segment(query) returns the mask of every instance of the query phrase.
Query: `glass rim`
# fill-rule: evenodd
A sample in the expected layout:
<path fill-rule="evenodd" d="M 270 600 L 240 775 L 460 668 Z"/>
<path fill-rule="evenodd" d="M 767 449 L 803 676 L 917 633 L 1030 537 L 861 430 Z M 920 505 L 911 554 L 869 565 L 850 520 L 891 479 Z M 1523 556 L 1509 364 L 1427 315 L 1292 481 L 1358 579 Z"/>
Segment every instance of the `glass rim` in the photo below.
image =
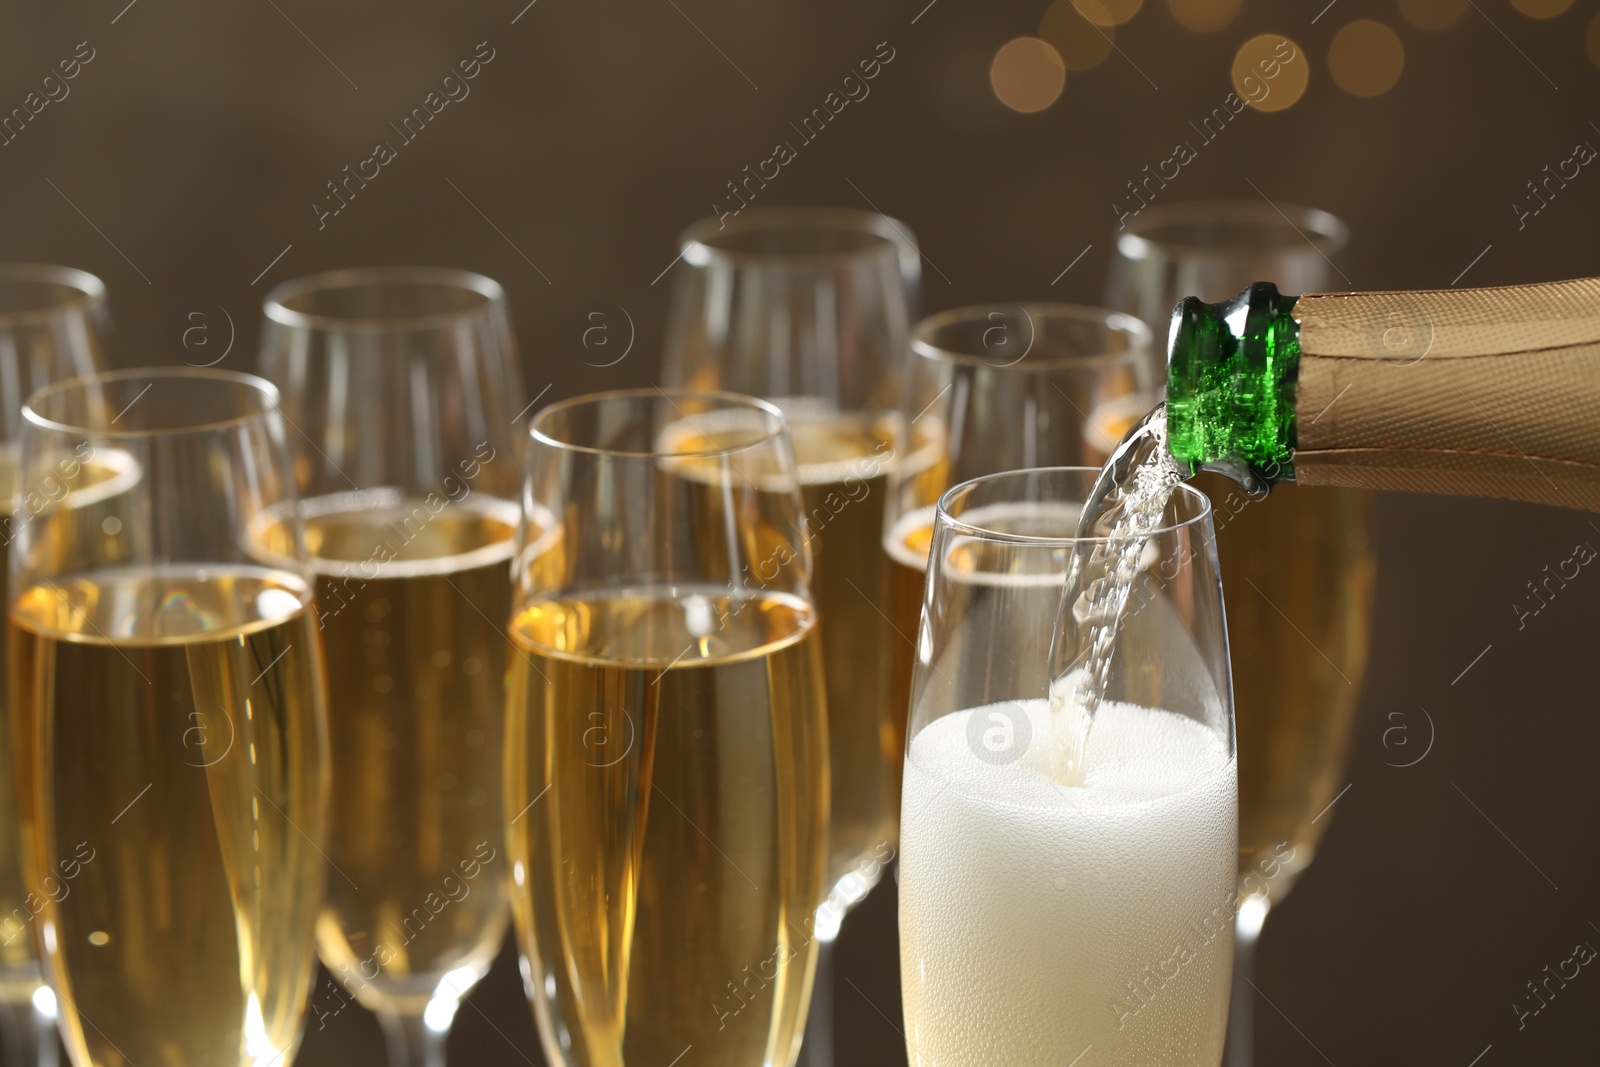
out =
<path fill-rule="evenodd" d="M 0 284 L 14 282 L 52 284 L 73 292 L 65 298 L 47 305 L 8 312 L 0 312 L 0 325 L 19 325 L 52 319 L 66 312 L 90 312 L 104 305 L 106 300 L 106 287 L 102 279 L 91 273 L 75 268 L 51 264 L 24 262 L 0 262 Z"/>
<path fill-rule="evenodd" d="M 972 305 L 950 309 L 924 318 L 913 326 L 910 349 L 914 355 L 930 361 L 1006 370 L 1014 368 L 1025 371 L 1046 372 L 1059 369 L 1096 368 L 1136 362 L 1150 351 L 1154 343 L 1153 333 L 1146 323 L 1131 314 L 1093 306 L 1051 302 L 1019 302 Z M 1123 351 L 1029 359 L 1030 350 L 1009 363 L 998 362 L 984 357 L 934 344 L 929 337 L 936 331 L 963 321 L 980 321 L 995 313 L 1009 313 L 1020 309 L 1030 322 L 1035 318 L 1096 322 L 1113 331 L 1126 333 L 1134 338 L 1135 344 Z"/>
<path fill-rule="evenodd" d="M 935 507 L 935 531 L 942 526 L 974 539 L 1000 544 L 1025 545 L 1041 547 L 1056 547 L 1105 544 L 1114 539 L 1108 536 L 1090 537 L 1048 537 L 997 530 L 966 522 L 951 513 L 950 508 L 961 498 L 983 484 L 1042 474 L 1080 474 L 1089 476 L 1090 485 L 1102 468 L 1077 466 L 1056 466 L 1052 467 L 1025 468 L 982 475 L 955 485 L 941 495 Z M 1199 504 L 1193 516 L 1173 522 L 1165 522 L 1150 531 L 1149 536 L 1158 536 L 1210 522 L 1214 510 L 1208 496 L 1188 482 L 1181 482 L 1173 491 Z"/>
<path fill-rule="evenodd" d="M 188 367 L 147 367 L 102 372 L 65 379 L 43 387 L 30 396 L 23 406 L 22 415 L 25 422 L 39 429 L 100 439 L 129 440 L 182 436 L 219 431 L 257 421 L 279 412 L 281 395 L 277 387 L 262 377 L 244 372 Z M 196 379 L 229 383 L 255 392 L 263 401 L 260 410 L 202 422 L 151 429 L 122 429 L 90 427 L 48 418 L 41 414 L 38 406 L 40 402 L 68 392 L 116 382 L 153 379 Z"/>
<path fill-rule="evenodd" d="M 1215 259 L 1241 259 L 1261 256 L 1262 247 L 1231 247 L 1214 243 L 1187 242 L 1153 236 L 1151 232 L 1167 226 L 1197 223 L 1254 223 L 1287 224 L 1296 232 L 1294 238 L 1270 250 L 1293 249 L 1303 241 L 1323 255 L 1331 255 L 1345 248 L 1350 236 L 1350 228 L 1341 218 L 1325 210 L 1293 204 L 1245 200 L 1204 200 L 1163 204 L 1144 209 L 1127 224 L 1127 231 L 1117 237 L 1117 251 L 1126 258 L 1135 261 L 1144 261 L 1166 256 L 1170 258 L 1200 255 Z"/>
<path fill-rule="evenodd" d="M 887 250 L 896 261 L 904 254 L 920 254 L 908 227 L 893 217 L 865 209 L 800 205 L 746 208 L 727 221 L 718 216 L 706 216 L 687 227 L 679 237 L 680 257 L 697 267 L 716 262 L 731 264 L 779 264 L 816 265 L 881 258 Z M 753 233 L 778 229 L 805 229 L 854 233 L 876 238 L 882 243 L 851 250 L 784 253 L 730 249 L 716 244 L 717 237 Z"/>
<path fill-rule="evenodd" d="M 699 459 L 734 455 L 781 440 L 788 433 L 788 421 L 781 408 L 765 399 L 727 391 L 653 386 L 587 393 L 550 404 L 538 411 L 529 422 L 529 439 L 543 446 L 563 451 L 627 459 Z M 692 428 L 691 417 L 680 409 L 677 400 L 699 399 L 716 401 L 722 410 L 746 410 L 758 412 L 770 421 L 768 427 L 756 437 L 737 446 L 694 450 L 630 450 L 584 445 L 558 439 L 545 432 L 544 425 L 551 416 L 580 409 L 621 401 L 634 401 L 646 399 L 665 399 Z"/>
<path fill-rule="evenodd" d="M 485 275 L 463 269 L 443 267 L 391 265 L 335 269 L 294 278 L 276 285 L 263 300 L 263 313 L 267 319 L 280 325 L 311 330 L 344 331 L 418 330 L 444 327 L 481 314 L 485 308 L 505 303 L 505 292 L 500 283 Z M 367 285 L 404 284 L 424 284 L 474 293 L 483 298 L 483 303 L 455 310 L 400 317 L 362 317 L 298 311 L 288 306 L 288 301 L 311 293 Z"/>

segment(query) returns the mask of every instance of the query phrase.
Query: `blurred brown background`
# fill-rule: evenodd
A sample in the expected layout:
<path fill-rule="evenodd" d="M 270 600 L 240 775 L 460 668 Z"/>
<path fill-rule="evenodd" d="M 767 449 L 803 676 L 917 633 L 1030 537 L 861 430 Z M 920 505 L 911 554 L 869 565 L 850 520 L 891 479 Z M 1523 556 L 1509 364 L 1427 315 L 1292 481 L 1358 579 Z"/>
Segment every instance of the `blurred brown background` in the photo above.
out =
<path fill-rule="evenodd" d="M 1428 287 L 1528 281 L 1600 274 L 1600 174 L 1583 170 L 1520 227 L 1515 203 L 1533 206 L 1527 184 L 1600 137 L 1597 5 L 1589 0 L 1248 0 L 1222 30 L 1202 35 L 1180 26 L 1166 0 L 1147 0 L 1096 68 L 1071 74 L 1053 107 L 1020 115 L 997 101 L 989 66 L 1005 41 L 1037 32 L 1047 1 L 535 0 L 427 4 L 277 0 L 98 0 L 0 9 L 0 111 L 16 106 L 85 41 L 94 58 L 0 153 L 0 258 L 69 263 L 109 282 L 118 365 L 206 361 L 252 369 L 261 295 L 286 277 L 347 264 L 431 263 L 484 271 L 509 288 L 530 390 L 546 399 L 654 381 L 676 233 L 728 197 L 727 183 L 756 162 L 882 41 L 895 51 L 864 100 L 852 104 L 759 194 L 758 202 L 875 206 L 914 227 L 925 252 L 925 311 L 993 299 L 1101 300 L 1119 196 L 1227 95 L 1234 52 L 1257 33 L 1287 34 L 1311 61 L 1310 87 L 1292 109 L 1241 115 L 1161 192 L 1157 201 L 1257 195 L 1329 209 L 1351 223 L 1355 237 L 1340 264 L 1354 288 Z M 1262 1065 L 1595 1063 L 1600 977 L 1584 971 L 1520 1029 L 1512 1003 L 1581 941 L 1600 945 L 1595 657 L 1600 576 L 1583 572 L 1520 629 L 1514 604 L 1580 541 L 1600 547 L 1600 521 L 1585 515 L 1488 502 L 1390 497 L 1379 504 L 1380 587 L 1373 652 L 1348 780 L 1318 860 L 1266 929 L 1259 962 L 1258 1057 Z M 886 883 L 844 928 L 836 995 L 840 1067 L 902 1060 L 892 885 Z M 543 1061 L 510 953 L 457 1017 L 451 1062 L 511 1065 Z M 470 87 L 320 229 L 312 204 L 390 130 L 482 42 L 494 53 Z M 1404 44 L 1404 73 L 1390 92 L 1363 100 L 1334 84 L 1327 57 L 1335 33 L 1360 17 L 1385 21 Z M 380 1064 L 377 1027 L 355 1007 L 310 1027 L 299 1064 Z M 575 340 L 587 311 L 621 308 L 637 333 L 628 357 L 606 369 Z M 1182 10 L 1230 9 L 1229 0 L 1170 0 Z M 181 340 L 196 311 L 208 328 Z"/>

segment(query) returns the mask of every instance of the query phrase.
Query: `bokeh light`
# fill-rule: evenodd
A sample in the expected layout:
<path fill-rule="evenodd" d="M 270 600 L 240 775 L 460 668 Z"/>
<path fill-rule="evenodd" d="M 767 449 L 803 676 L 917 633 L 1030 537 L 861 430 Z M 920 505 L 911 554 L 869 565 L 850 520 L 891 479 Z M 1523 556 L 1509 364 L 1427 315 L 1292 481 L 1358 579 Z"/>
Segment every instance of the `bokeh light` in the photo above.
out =
<path fill-rule="evenodd" d="M 1556 17 L 1564 13 L 1572 6 L 1573 0 L 1511 0 L 1512 6 L 1522 14 L 1535 19 L 1547 19 Z"/>
<path fill-rule="evenodd" d="M 1167 7 L 1174 18 L 1179 24 L 1192 31 L 1202 33 L 1216 32 L 1232 24 L 1241 11 L 1243 0 L 1167 0 Z"/>
<path fill-rule="evenodd" d="M 1585 47 L 1589 58 L 1592 64 L 1600 69 L 1600 10 L 1595 15 L 1590 22 L 1585 37 Z"/>
<path fill-rule="evenodd" d="M 1144 0 L 1076 0 L 1076 6 L 1082 15 L 1097 26 L 1108 27 L 1122 24 L 1134 17 L 1142 7 Z"/>
<path fill-rule="evenodd" d="M 1056 0 L 1047 9 L 1041 21 L 1039 36 L 1053 47 L 1068 70 L 1082 71 L 1095 67 L 1109 55 L 1112 49 L 1115 32 L 1112 27 L 1099 27 L 1089 21 L 1072 0 Z"/>
<path fill-rule="evenodd" d="M 1065 84 L 1066 69 L 1058 52 L 1046 41 L 1033 37 L 1018 37 L 1004 44 L 997 52 L 991 65 L 990 79 L 994 92 L 1001 103 L 1015 111 L 1026 113 L 1037 112 L 1049 107 L 1060 95 Z"/>
<path fill-rule="evenodd" d="M 1268 33 L 1253 37 L 1240 46 L 1234 58 L 1231 73 L 1232 84 L 1239 95 L 1246 103 L 1260 111 L 1273 112 L 1291 108 L 1303 95 L 1309 82 L 1310 64 L 1308 57 L 1300 46 L 1282 34 Z"/>
<path fill-rule="evenodd" d="M 1398 4 L 1401 16 L 1412 25 L 1423 30 L 1440 31 L 1455 25 L 1469 9 L 1469 0 L 1399 0 Z"/>
<path fill-rule="evenodd" d="M 1359 97 L 1373 97 L 1381 95 L 1393 87 L 1399 79 L 1404 67 L 1404 49 L 1399 37 L 1389 26 L 1376 20 L 1362 19 L 1350 23 L 1338 31 L 1329 48 L 1328 60 L 1333 79 L 1345 91 Z"/>

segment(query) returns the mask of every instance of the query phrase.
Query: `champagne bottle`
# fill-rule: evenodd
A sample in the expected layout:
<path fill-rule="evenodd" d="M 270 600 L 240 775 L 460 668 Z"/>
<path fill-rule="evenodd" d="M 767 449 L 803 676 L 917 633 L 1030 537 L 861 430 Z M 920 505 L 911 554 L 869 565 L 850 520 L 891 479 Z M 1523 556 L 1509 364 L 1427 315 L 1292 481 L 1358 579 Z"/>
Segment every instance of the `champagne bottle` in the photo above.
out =
<path fill-rule="evenodd" d="M 1600 277 L 1551 283 L 1478 289 L 1281 295 L 1271 283 L 1256 283 L 1230 301 L 1210 305 L 1188 297 L 1175 308 L 1169 335 L 1167 417 L 1169 450 L 1187 475 L 1202 469 L 1226 473 L 1255 493 L 1280 482 L 1500 497 L 1600 512 Z"/>

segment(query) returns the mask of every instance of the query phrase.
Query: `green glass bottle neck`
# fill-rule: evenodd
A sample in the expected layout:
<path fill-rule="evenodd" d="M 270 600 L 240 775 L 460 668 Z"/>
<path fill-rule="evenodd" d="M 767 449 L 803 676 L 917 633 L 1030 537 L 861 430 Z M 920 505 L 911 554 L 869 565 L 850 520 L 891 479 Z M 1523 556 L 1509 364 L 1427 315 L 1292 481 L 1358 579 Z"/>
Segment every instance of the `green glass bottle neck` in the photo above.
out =
<path fill-rule="evenodd" d="M 1296 434 L 1294 402 L 1300 352 L 1299 325 L 1290 313 L 1298 297 L 1281 295 L 1272 283 L 1256 283 L 1230 301 L 1208 304 L 1190 296 L 1174 309 L 1169 338 L 1166 416 L 1169 450 L 1189 476 L 1200 470 L 1214 470 L 1234 478 L 1249 488 L 1292 480 Z"/>

